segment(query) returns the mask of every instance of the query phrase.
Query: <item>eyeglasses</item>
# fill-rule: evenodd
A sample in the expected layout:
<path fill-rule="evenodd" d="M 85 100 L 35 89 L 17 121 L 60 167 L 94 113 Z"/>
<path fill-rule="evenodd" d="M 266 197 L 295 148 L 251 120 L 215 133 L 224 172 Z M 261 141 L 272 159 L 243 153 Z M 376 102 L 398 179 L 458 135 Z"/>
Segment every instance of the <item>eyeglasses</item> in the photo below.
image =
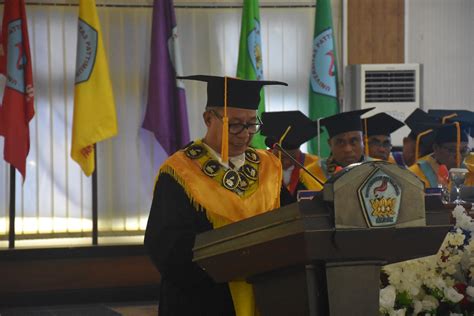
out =
<path fill-rule="evenodd" d="M 446 150 L 450 154 L 451 154 L 455 155 L 457 151 L 456 147 L 450 146 L 441 145 L 440 147 Z M 471 148 L 467 146 L 460 148 L 460 153 L 462 156 L 466 156 L 467 155 L 471 152 Z"/>
<path fill-rule="evenodd" d="M 257 123 L 233 123 L 228 125 L 230 134 L 237 135 L 241 133 L 244 129 L 247 129 L 249 134 L 253 135 L 260 131 L 261 128 L 263 124 L 258 116 L 257 117 Z M 210 110 L 218 119 L 222 121 L 223 118 L 220 114 L 213 110 Z"/>
<path fill-rule="evenodd" d="M 370 147 L 376 147 L 391 148 L 392 146 L 391 142 L 388 140 L 382 142 L 378 140 L 372 140 L 368 142 L 368 143 Z"/>

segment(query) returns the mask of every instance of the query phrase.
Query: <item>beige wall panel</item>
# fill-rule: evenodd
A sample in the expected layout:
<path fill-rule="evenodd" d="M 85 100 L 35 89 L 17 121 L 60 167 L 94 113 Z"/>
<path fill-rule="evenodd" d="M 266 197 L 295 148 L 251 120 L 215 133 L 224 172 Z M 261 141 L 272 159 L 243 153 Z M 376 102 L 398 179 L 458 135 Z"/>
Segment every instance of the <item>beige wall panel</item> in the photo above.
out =
<path fill-rule="evenodd" d="M 355 64 L 392 63 L 404 63 L 404 0 L 348 0 L 348 64 Z"/>

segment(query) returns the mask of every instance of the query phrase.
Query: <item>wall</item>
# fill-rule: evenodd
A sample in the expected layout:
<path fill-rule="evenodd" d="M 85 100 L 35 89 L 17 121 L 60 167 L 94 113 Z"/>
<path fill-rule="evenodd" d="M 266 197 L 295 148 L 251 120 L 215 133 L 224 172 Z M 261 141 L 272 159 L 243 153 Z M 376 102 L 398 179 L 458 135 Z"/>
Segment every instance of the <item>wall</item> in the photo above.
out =
<path fill-rule="evenodd" d="M 468 0 L 407 0 L 406 9 L 407 27 L 406 46 L 406 62 L 423 63 L 423 92 L 424 98 L 423 107 L 427 109 L 434 108 L 474 110 L 474 59 L 473 55 L 474 47 L 474 1 Z"/>
<path fill-rule="evenodd" d="M 348 64 L 404 63 L 404 0 L 347 0 L 348 42 Z"/>

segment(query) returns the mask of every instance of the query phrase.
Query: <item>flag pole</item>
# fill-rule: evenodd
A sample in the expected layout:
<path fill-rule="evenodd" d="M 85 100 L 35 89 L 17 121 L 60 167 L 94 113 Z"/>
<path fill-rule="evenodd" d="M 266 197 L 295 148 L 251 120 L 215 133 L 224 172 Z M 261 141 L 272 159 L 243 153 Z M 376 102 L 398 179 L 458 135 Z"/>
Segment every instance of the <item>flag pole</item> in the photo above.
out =
<path fill-rule="evenodd" d="M 16 174 L 16 169 L 12 166 L 14 165 L 10 165 L 10 191 L 9 220 L 9 249 L 13 249 L 15 246 L 15 219 L 16 211 L 15 206 L 16 206 L 15 202 L 16 196 L 15 197 L 16 190 L 15 192 L 16 180 L 15 178 Z"/>
<path fill-rule="evenodd" d="M 97 174 L 97 148 L 95 143 L 94 145 L 94 167 L 95 165 L 94 171 L 92 174 L 92 244 L 94 245 L 98 245 L 98 197 Z"/>

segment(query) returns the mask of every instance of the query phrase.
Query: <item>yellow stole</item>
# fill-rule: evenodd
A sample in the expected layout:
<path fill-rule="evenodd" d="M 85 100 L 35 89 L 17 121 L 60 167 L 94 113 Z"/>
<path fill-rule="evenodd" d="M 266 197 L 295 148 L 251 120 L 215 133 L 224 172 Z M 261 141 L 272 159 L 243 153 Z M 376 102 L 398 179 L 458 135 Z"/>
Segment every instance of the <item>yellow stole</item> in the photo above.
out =
<path fill-rule="evenodd" d="M 319 157 L 317 155 L 313 155 L 308 153 L 305 153 L 305 157 L 304 164 L 305 167 L 319 160 Z"/>
<path fill-rule="evenodd" d="M 300 171 L 300 180 L 305 186 L 308 190 L 310 190 L 321 191 L 324 187 L 314 179 L 308 174 L 306 172 L 302 171 L 301 173 Z M 325 183 L 327 179 L 320 165 L 321 162 L 326 162 L 323 160 L 317 160 L 312 163 L 305 168 L 312 173 L 315 177 L 323 183 Z"/>
<path fill-rule="evenodd" d="M 243 180 L 251 184 L 245 192 L 237 192 L 227 188 L 222 184 L 225 171 L 225 167 L 221 166 L 219 171 L 212 175 L 206 167 L 210 160 L 216 161 L 207 151 L 200 141 L 196 141 L 185 149 L 174 154 L 166 160 L 160 169 L 159 173 L 166 173 L 170 175 L 181 185 L 197 211 L 205 211 L 207 217 L 215 229 L 277 208 L 280 204 L 280 190 L 282 181 L 281 162 L 272 154 L 263 150 L 247 149 L 246 158 L 256 154 L 258 163 L 246 160 L 246 164 L 252 164 L 257 172 L 257 178 L 253 180 L 245 177 L 244 173 L 238 172 Z M 258 315 L 252 286 L 244 281 L 231 281 L 229 285 L 235 309 L 236 315 L 249 316 Z M 193 145 L 198 151 L 203 149 L 205 153 L 199 152 L 193 156 L 197 152 L 189 150 Z"/>
<path fill-rule="evenodd" d="M 474 186 L 474 153 L 471 153 L 465 158 L 464 163 L 466 167 L 469 171 L 466 175 L 465 183 L 463 183 L 467 186 Z"/>

